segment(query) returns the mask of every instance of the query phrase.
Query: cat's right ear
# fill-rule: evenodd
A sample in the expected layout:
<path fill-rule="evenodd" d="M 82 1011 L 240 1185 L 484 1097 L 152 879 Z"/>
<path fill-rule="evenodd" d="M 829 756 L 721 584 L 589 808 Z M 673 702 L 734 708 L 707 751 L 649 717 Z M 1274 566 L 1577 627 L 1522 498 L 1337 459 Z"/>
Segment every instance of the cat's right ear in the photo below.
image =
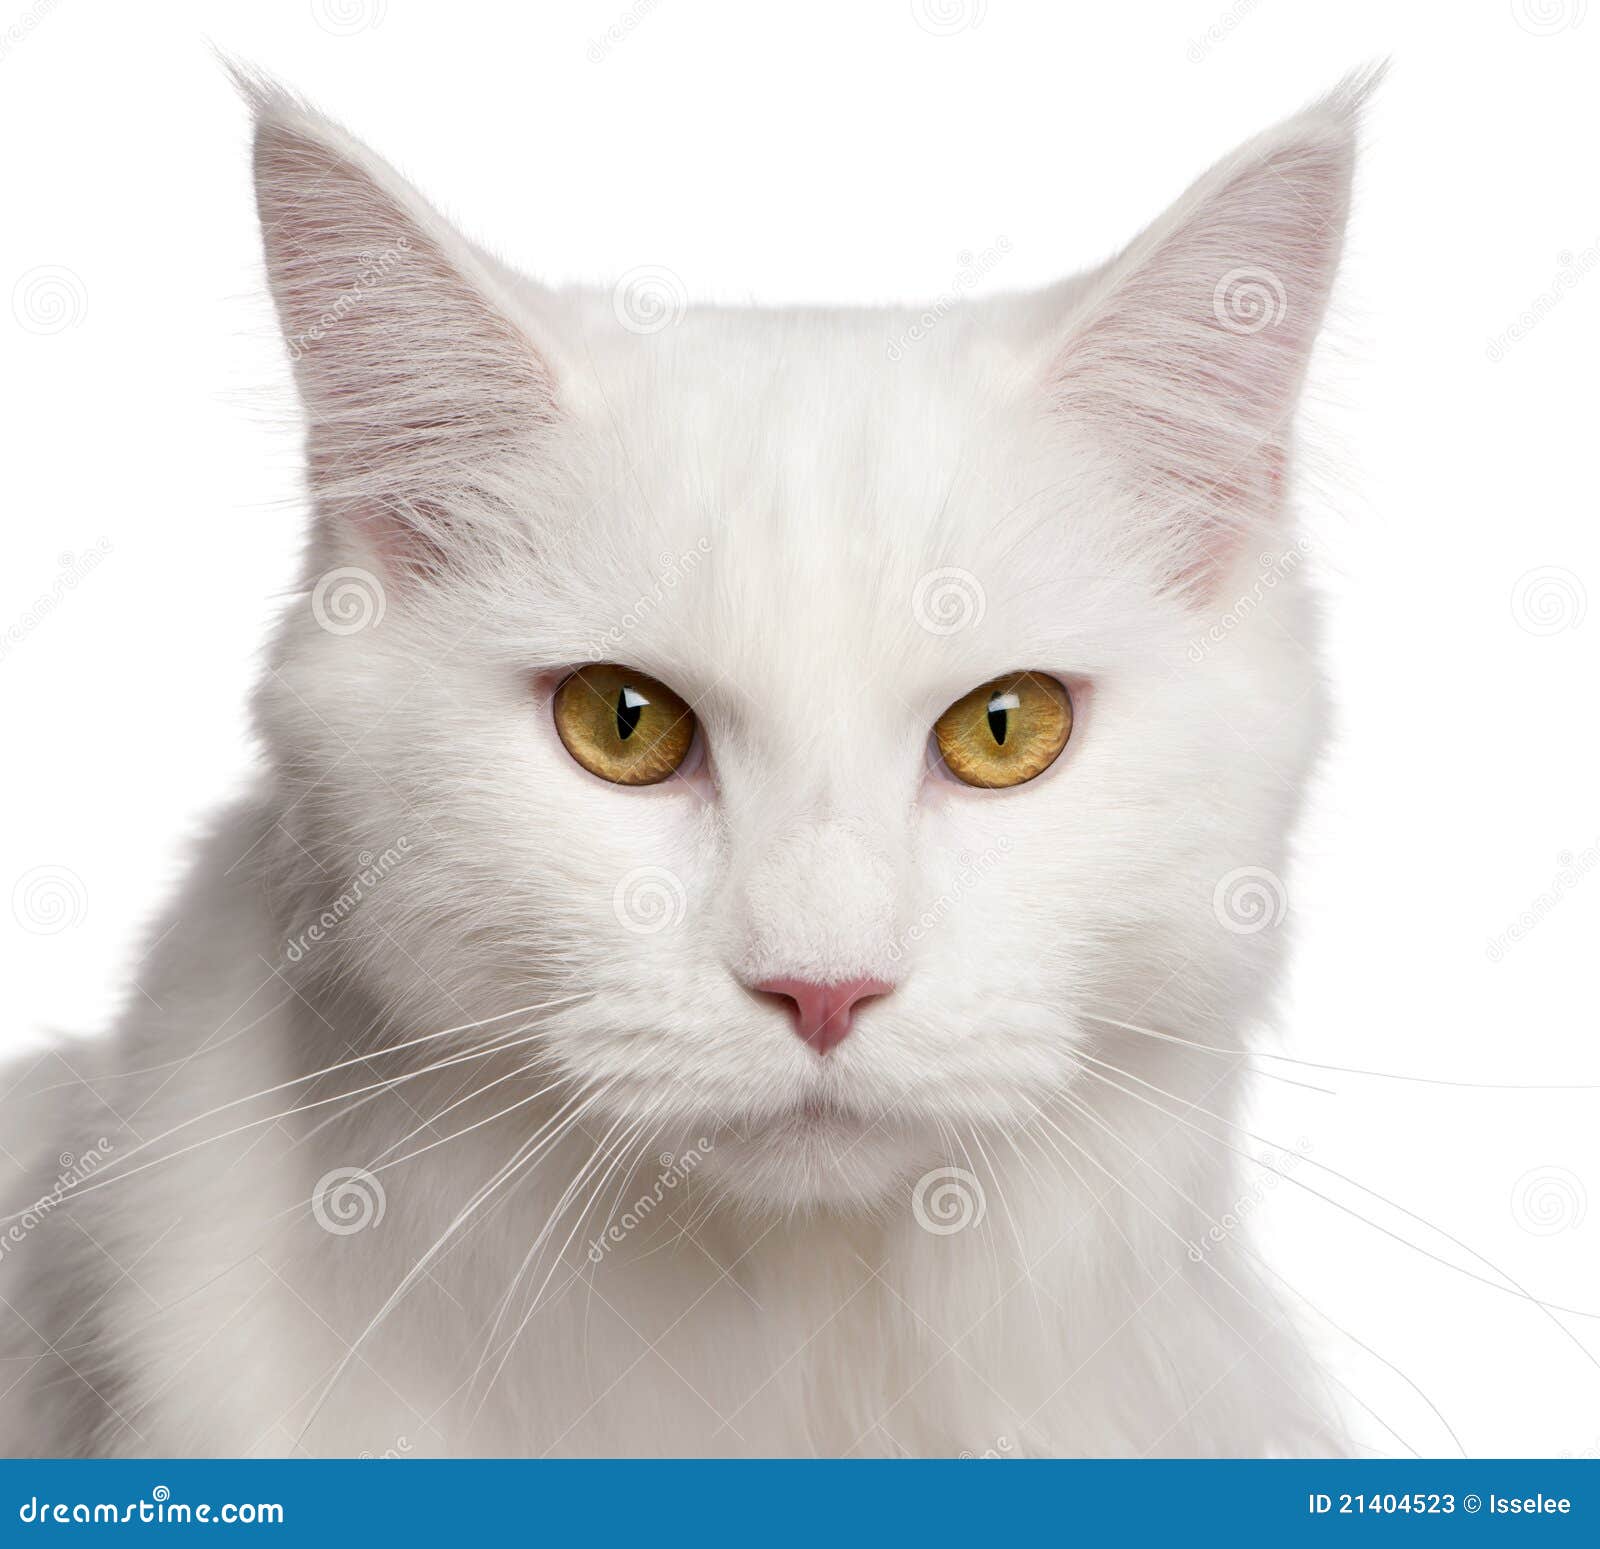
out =
<path fill-rule="evenodd" d="M 1333 284 L 1349 203 L 1358 119 L 1382 68 L 1352 77 L 1327 96 L 1245 145 L 1206 174 L 1089 286 L 1064 342 L 1053 345 L 1047 383 L 1055 409 L 1087 433 L 1117 489 L 1133 503 L 1147 540 L 1179 588 L 1211 587 L 1250 534 L 1276 523 L 1283 496 L 1298 397 Z"/>
<path fill-rule="evenodd" d="M 307 471 L 319 509 L 330 521 L 351 523 L 394 569 L 430 571 L 449 564 L 453 549 L 510 510 L 514 475 L 559 421 L 556 378 L 548 359 L 518 322 L 519 308 L 488 263 L 387 164 L 335 125 L 274 84 L 234 72 L 255 116 L 255 183 L 269 283 L 308 420 Z"/>

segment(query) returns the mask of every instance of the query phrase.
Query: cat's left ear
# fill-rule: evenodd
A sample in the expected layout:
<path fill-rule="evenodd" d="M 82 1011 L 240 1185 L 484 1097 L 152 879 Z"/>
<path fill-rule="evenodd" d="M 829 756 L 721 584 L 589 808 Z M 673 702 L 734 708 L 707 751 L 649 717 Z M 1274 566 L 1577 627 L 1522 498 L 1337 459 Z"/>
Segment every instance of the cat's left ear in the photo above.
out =
<path fill-rule="evenodd" d="M 1273 515 L 1281 502 L 1293 419 L 1308 359 L 1323 318 L 1342 244 L 1351 187 L 1358 113 L 1376 73 L 1348 81 L 1326 98 L 1247 144 L 1210 171 L 1097 278 L 1047 373 L 1051 398 L 1103 455 L 1122 495 L 1132 500 L 1174 583 L 1199 590 L 1230 561 L 1239 537 Z"/>
<path fill-rule="evenodd" d="M 528 335 L 525 307 L 505 273 L 463 238 L 394 169 L 346 132 L 273 84 L 235 71 L 255 117 L 255 181 L 268 277 L 307 418 L 307 468 L 319 512 L 334 529 L 359 533 L 394 569 L 430 573 L 453 566 L 515 512 L 518 473 L 539 451 L 559 422 L 556 375 L 546 350 Z"/>

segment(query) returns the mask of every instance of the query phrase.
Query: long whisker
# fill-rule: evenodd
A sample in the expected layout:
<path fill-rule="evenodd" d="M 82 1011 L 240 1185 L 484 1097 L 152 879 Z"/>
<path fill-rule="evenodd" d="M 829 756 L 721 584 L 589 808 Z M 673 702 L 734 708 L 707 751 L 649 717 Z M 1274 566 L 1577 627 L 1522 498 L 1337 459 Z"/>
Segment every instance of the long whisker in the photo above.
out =
<path fill-rule="evenodd" d="M 381 1324 L 472 1214 L 505 1182 L 530 1164 L 538 1152 L 568 1130 L 601 1094 L 597 1093 L 559 1124 L 560 1114 L 517 1146 L 508 1160 L 488 1182 L 482 1185 L 402 1280 L 341 1358 L 299 1432 L 297 1444 L 301 1443 L 342 1376 L 365 1342 Z"/>
<path fill-rule="evenodd" d="M 28 1099 L 37 1099 L 53 1092 L 80 1089 L 86 1085 L 92 1088 L 111 1082 L 183 1067 L 207 1055 L 219 1052 L 282 1010 L 294 998 L 291 993 L 214 1045 L 207 1042 L 197 1049 L 172 1059 L 145 1066 L 96 1072 L 90 1079 L 76 1078 L 29 1089 L 24 1095 Z"/>
<path fill-rule="evenodd" d="M 485 1360 L 517 1284 L 549 1239 L 571 1200 L 599 1163 L 601 1157 L 610 1155 L 613 1136 L 619 1127 L 628 1125 L 617 1148 L 618 1161 L 648 1116 L 642 1115 L 631 1121 L 619 1118 L 598 1144 L 588 1163 L 579 1169 L 552 1211 L 546 1225 L 538 1234 L 518 1270 L 485 1347 Z M 582 1224 L 583 1216 L 580 1212 L 568 1237 L 553 1258 L 550 1270 L 516 1329 L 505 1342 L 500 1359 L 484 1388 L 469 1423 L 469 1430 L 476 1422 L 511 1354 L 535 1312 L 568 1247 Z M 612 1161 L 596 1187 L 602 1189 L 614 1166 Z"/>
<path fill-rule="evenodd" d="M 519 1036 L 515 1034 L 389 1079 L 308 1103 L 296 1105 L 196 1141 L 136 1166 L 96 1174 L 93 1182 L 75 1189 L 63 1202 L 68 1203 L 209 1144 L 334 1103 L 347 1103 L 368 1093 L 381 1092 L 432 1073 L 535 1041 L 540 1033 Z M 295 1078 L 268 1089 L 219 1105 L 206 1113 L 191 1118 L 139 1144 L 120 1159 L 126 1161 L 166 1139 L 233 1108 L 364 1061 L 367 1055 L 307 1076 Z M 1 1226 L 27 1213 L 25 1209 L 0 1218 Z"/>
<path fill-rule="evenodd" d="M 1072 1011 L 1085 1019 L 1201 1052 L 1236 1059 L 1266 1058 L 1314 1070 L 1408 1083 L 1471 1090 L 1545 1092 L 1583 1092 L 1600 1090 L 1600 1083 L 1501 1083 L 1426 1076 L 1361 1067 L 1351 1067 L 1303 1059 L 1264 1049 L 1255 1050 L 1211 1045 L 1089 1011 L 1080 1007 L 1071 1007 Z"/>
<path fill-rule="evenodd" d="M 1552 1315 L 1558 1313 L 1590 1319 L 1600 1317 L 1600 1313 L 1547 1301 L 1532 1294 L 1501 1267 L 1460 1238 L 1383 1193 L 1315 1158 L 1305 1157 L 1305 1162 L 1384 1204 L 1452 1243 L 1503 1278 L 1504 1285 L 1453 1262 L 1379 1224 L 1347 1205 L 1217 1136 L 1190 1124 L 1196 1132 L 1338 1208 L 1368 1226 L 1441 1265 L 1497 1291 L 1524 1300 L 1545 1312 L 1557 1328 L 1582 1351 L 1592 1363 L 1600 1365 L 1586 1347 Z M 1135 1075 L 1079 1049 L 1074 1056 L 1104 1067 L 1161 1095 L 1234 1130 L 1261 1144 L 1283 1151 L 1290 1149 L 1194 1102 L 1164 1090 Z M 1163 1108 L 1157 1108 L 1179 1123 L 1189 1122 Z"/>
<path fill-rule="evenodd" d="M 1381 1363 L 1412 1388 L 1434 1414 L 1463 1456 L 1468 1455 L 1455 1431 L 1438 1406 L 1414 1380 L 1393 1362 L 1334 1320 L 1295 1288 L 1272 1266 L 1241 1241 L 1238 1246 L 1247 1257 L 1297 1296 L 1335 1329 Z M 1221 1226 L 1207 1211 L 1164 1176 L 1085 1103 L 1069 1096 L 1068 1101 L 1085 1117 L 1114 1139 L 1169 1187 L 1215 1226 Z M 1228 1285 L 1226 1278 L 1208 1256 L 1201 1261 Z M 1379 1420 L 1389 1429 L 1388 1422 Z"/>
<path fill-rule="evenodd" d="M 1143 1208 L 1166 1230 L 1180 1241 L 1184 1241 L 1181 1235 L 1145 1201 L 1130 1188 L 1125 1181 L 1109 1171 L 1091 1152 L 1046 1117 L 1047 1121 L 1088 1161 L 1104 1172 L 1109 1179 L 1123 1189 L 1126 1194 Z M 1434 1414 L 1463 1457 L 1467 1454 L 1453 1428 L 1438 1407 L 1419 1386 L 1392 1362 L 1352 1335 L 1347 1335 L 1377 1360 L 1386 1366 L 1411 1387 Z M 1210 1219 L 1208 1213 L 1174 1184 L 1143 1158 L 1113 1130 L 1103 1124 L 1097 1115 L 1073 1098 L 1068 1097 L 1067 1101 L 1080 1115 L 1089 1119 L 1114 1139 L 1151 1170 L 1161 1182 L 1203 1215 Z M 1369 1414 L 1407 1448 L 1415 1454 L 1416 1450 L 1390 1423 L 1379 1416 L 1363 1401 L 1349 1389 L 1347 1385 L 1335 1378 L 1337 1385 L 1351 1396 Z M 1227 1276 L 1213 1263 L 1208 1259 L 1202 1261 L 1223 1284 L 1248 1305 L 1254 1306 L 1253 1301 L 1231 1282 Z M 1287 1287 L 1289 1283 L 1270 1266 L 1266 1264 L 1250 1251 L 1246 1245 L 1240 1244 L 1247 1254 Z M 1349 1334 L 1331 1319 L 1326 1320 L 1341 1332 Z M 1268 1362 L 1269 1368 L 1283 1381 L 1282 1374 L 1275 1371 Z M 1255 1308 L 1259 1314 L 1262 1310 Z"/>

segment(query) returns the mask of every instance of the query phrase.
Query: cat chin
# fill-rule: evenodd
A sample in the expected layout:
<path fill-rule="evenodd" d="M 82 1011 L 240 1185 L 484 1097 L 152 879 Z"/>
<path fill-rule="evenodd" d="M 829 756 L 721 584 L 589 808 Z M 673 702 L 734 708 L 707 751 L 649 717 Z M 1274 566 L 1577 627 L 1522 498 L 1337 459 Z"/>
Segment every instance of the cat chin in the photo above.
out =
<path fill-rule="evenodd" d="M 930 1147 L 908 1132 L 858 1117 L 804 1111 L 760 1125 L 720 1134 L 708 1149 L 697 1181 L 733 1205 L 758 1212 L 819 1210 L 874 1212 L 903 1199 L 909 1180 L 928 1164 Z"/>

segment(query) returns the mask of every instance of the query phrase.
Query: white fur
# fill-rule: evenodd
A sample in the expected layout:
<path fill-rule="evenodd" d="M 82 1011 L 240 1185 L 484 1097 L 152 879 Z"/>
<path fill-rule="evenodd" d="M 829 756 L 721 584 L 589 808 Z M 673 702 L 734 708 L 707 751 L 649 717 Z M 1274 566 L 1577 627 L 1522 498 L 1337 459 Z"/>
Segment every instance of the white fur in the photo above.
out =
<path fill-rule="evenodd" d="M 1234 1453 L 1339 1449 L 1340 1426 L 1243 1234 L 1193 1252 L 1249 1187 L 1232 1151 L 1243 1065 L 1136 1029 L 1237 1049 L 1269 1004 L 1283 931 L 1226 928 L 1215 892 L 1240 867 L 1278 874 L 1322 718 L 1303 575 L 1290 563 L 1263 588 L 1259 556 L 1292 554 L 1290 423 L 1344 226 L 1358 83 L 1244 146 L 1109 266 L 1042 294 L 966 303 L 902 350 L 912 313 L 695 309 L 654 333 L 629 332 L 606 293 L 545 291 L 469 246 L 369 151 L 279 91 L 252 85 L 268 269 L 305 403 L 315 524 L 303 596 L 285 615 L 258 698 L 267 766 L 259 789 L 207 841 L 112 1046 L 41 1065 L 21 1095 L 47 1186 L 55 1155 L 111 1139 L 113 1159 L 0 1258 L 7 1351 L 26 1373 L 0 1402 L 4 1450 L 127 1453 Z M 605 785 L 576 766 L 553 733 L 547 695 L 565 667 L 617 659 L 670 683 L 696 707 L 705 757 L 691 776 L 641 791 Z M 928 766 L 928 729 L 949 702 L 1006 669 L 1049 671 L 1075 687 L 1079 722 L 1064 757 L 1038 781 L 1002 793 L 963 788 Z M 744 986 L 775 974 L 895 981 L 825 1060 Z M 346 1165 L 382 1184 L 383 1220 L 345 1236 L 318 1225 L 317 1180 Z M 352 633 L 323 628 L 308 598 L 340 567 L 374 577 L 383 618 Z M 1260 328 L 1225 325 L 1224 280 L 1241 268 L 1281 286 L 1282 312 Z M 986 1213 L 964 1231 L 926 1229 L 946 1167 Z M 925 627 L 938 571 L 982 601 L 959 629 Z"/>

